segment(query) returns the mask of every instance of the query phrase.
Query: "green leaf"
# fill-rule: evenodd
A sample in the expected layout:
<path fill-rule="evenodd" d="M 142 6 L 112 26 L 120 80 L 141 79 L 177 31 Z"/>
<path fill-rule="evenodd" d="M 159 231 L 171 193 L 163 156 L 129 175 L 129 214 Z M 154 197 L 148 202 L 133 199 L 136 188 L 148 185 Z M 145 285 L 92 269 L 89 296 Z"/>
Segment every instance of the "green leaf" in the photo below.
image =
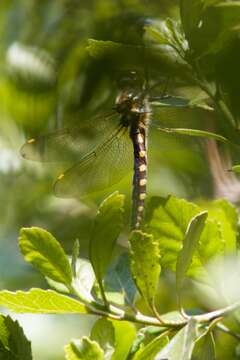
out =
<path fill-rule="evenodd" d="M 58 292 L 65 294 L 70 294 L 70 290 L 63 284 L 55 281 L 47 277 L 45 277 L 46 280 L 48 284 L 52 289 L 57 291 Z"/>
<path fill-rule="evenodd" d="M 190 266 L 194 252 L 200 239 L 208 214 L 207 212 L 201 212 L 201 213 L 193 217 L 188 226 L 183 243 L 183 247 L 178 256 L 176 266 L 176 284 L 179 293 L 180 291 L 187 271 Z"/>
<path fill-rule="evenodd" d="M 112 321 L 113 326 L 114 324 L 115 336 L 115 351 L 113 355 L 111 360 L 127 360 L 127 358 L 128 354 L 133 342 L 136 335 L 136 330 L 135 326 L 131 323 L 126 321 Z"/>
<path fill-rule="evenodd" d="M 143 63 L 143 57 L 142 59 L 143 50 L 142 46 L 135 45 L 131 45 L 117 42 L 109 41 L 105 41 L 92 39 L 88 39 L 86 49 L 90 56 L 95 59 L 100 60 L 104 59 L 104 61 L 108 63 L 109 71 L 112 66 L 114 70 L 119 63 L 119 66 L 133 66 L 135 63 L 135 68 L 141 67 Z"/>
<path fill-rule="evenodd" d="M 101 284 L 107 268 L 111 261 L 113 250 L 117 239 L 123 227 L 123 214 L 124 196 L 119 194 L 117 192 L 107 197 L 100 206 L 95 220 L 90 242 L 90 259 L 97 279 L 100 285 Z"/>
<path fill-rule="evenodd" d="M 97 59 L 101 58 L 107 54 L 113 54 L 117 52 L 122 51 L 123 52 L 132 48 L 131 46 L 111 41 L 105 41 L 92 39 L 88 39 L 88 44 L 86 49 L 90 55 L 92 57 Z"/>
<path fill-rule="evenodd" d="M 199 23 L 201 17 L 203 6 L 203 1 L 201 0 L 180 0 L 180 7 L 181 19 L 183 26 L 187 38 L 190 43 L 192 39 L 192 35 L 197 27 Z"/>
<path fill-rule="evenodd" d="M 76 277 L 77 274 L 76 265 L 80 252 L 80 244 L 78 238 L 74 243 L 72 254 L 71 265 L 73 277 Z"/>
<path fill-rule="evenodd" d="M 96 279 L 95 276 L 91 263 L 88 260 L 79 258 L 80 259 L 74 259 L 74 268 L 75 276 L 72 282 L 72 284 L 77 291 L 81 294 L 82 299 L 83 299 L 89 302 L 93 300 L 93 296 L 91 295 L 91 291 Z M 46 279 L 51 288 L 65 294 L 69 294 L 70 290 L 63 284 L 55 281 L 47 277 L 46 278 Z M 73 264 L 73 260 L 69 260 L 71 264 L 72 262 Z"/>
<path fill-rule="evenodd" d="M 185 40 L 185 36 L 182 30 L 182 28 L 179 22 L 173 20 L 173 19 L 168 18 L 163 21 L 152 21 L 149 25 L 145 26 L 145 36 L 146 40 L 154 43 L 164 48 L 166 52 L 170 49 L 172 52 L 172 57 L 174 54 L 176 60 L 184 64 L 183 57 L 184 59 L 185 52 L 188 48 L 188 44 Z"/>
<path fill-rule="evenodd" d="M 104 318 L 102 318 L 95 322 L 91 332 L 91 339 L 97 342 L 103 350 L 104 352 L 104 360 L 108 360 L 112 359 L 112 356 L 115 350 L 115 331 L 112 322 Z"/>
<path fill-rule="evenodd" d="M 76 266 L 76 276 L 74 280 L 73 281 L 74 286 L 85 300 L 89 302 L 93 300 L 91 293 L 92 288 L 94 284 L 96 278 L 91 264 L 88 260 L 84 259 L 77 259 Z"/>
<path fill-rule="evenodd" d="M 47 231 L 37 227 L 30 228 L 22 228 L 20 232 L 19 240 L 19 244 L 21 251 L 24 256 L 25 260 L 33 264 L 43 275 L 48 277 L 58 282 L 62 283 L 66 285 L 70 285 L 72 280 L 72 274 L 71 267 L 69 263 L 68 259 L 63 249 L 57 240 Z"/>
<path fill-rule="evenodd" d="M 240 165 L 234 165 L 236 166 L 232 166 L 231 170 L 236 173 L 239 174 L 240 172 Z"/>
<path fill-rule="evenodd" d="M 22 90 L 32 92 L 43 92 L 51 90 L 56 83 L 56 76 L 55 65 L 53 59 L 50 54 L 46 52 L 39 48 L 26 46 L 20 43 L 13 43 L 9 48 L 7 52 L 6 61 L 8 70 L 11 80 Z"/>
<path fill-rule="evenodd" d="M 145 65 L 146 60 L 144 57 L 144 48 L 142 42 L 140 45 L 126 44 L 117 42 L 96 40 L 94 39 L 89 39 L 87 48 L 86 49 L 90 56 L 98 60 L 102 60 L 108 68 L 108 71 L 115 74 L 116 68 L 127 69 L 133 68 L 141 73 Z M 175 50 L 174 50 L 168 46 L 161 47 L 150 45 L 147 50 L 148 58 L 148 65 L 150 64 L 152 68 L 159 72 L 160 71 L 164 76 L 169 75 L 173 76 L 181 70 L 181 74 L 185 77 L 188 70 L 187 64 L 179 57 Z M 159 69 L 159 64 L 163 64 L 163 69 Z"/>
<path fill-rule="evenodd" d="M 196 342 L 194 350 L 194 360 L 214 360 L 216 359 L 215 346 L 214 340 L 212 332 L 208 332 L 205 336 L 203 336 Z"/>
<path fill-rule="evenodd" d="M 5 290 L 0 291 L 0 305 L 7 308 L 12 311 L 18 313 L 41 313 L 56 314 L 75 313 L 84 314 L 88 312 L 85 306 L 76 300 L 51 290 L 32 289 L 26 292 L 22 291 L 13 292 Z"/>
<path fill-rule="evenodd" d="M 222 1 L 209 6 L 204 9 L 198 22 L 199 26 L 195 27 L 195 30 L 188 36 L 191 36 L 191 44 L 197 55 L 200 56 L 218 53 L 226 48 L 233 40 L 238 38 L 239 32 L 240 3 L 240 1 L 227 1 L 229 2 Z"/>
<path fill-rule="evenodd" d="M 131 275 L 130 268 L 130 261 L 128 253 L 122 253 L 117 259 L 114 264 L 110 267 L 108 272 L 104 280 L 104 285 L 108 292 L 113 290 L 117 294 L 119 294 L 123 296 L 126 304 L 130 305 L 133 303 L 134 297 L 136 293 L 136 287 Z"/>
<path fill-rule="evenodd" d="M 154 238 L 158 241 L 161 251 L 161 264 L 165 267 L 175 270 L 175 266 L 178 254 L 182 247 L 184 237 L 189 223 L 194 216 L 198 214 L 201 210 L 198 206 L 185 200 L 170 196 L 167 198 L 157 198 L 159 197 L 152 198 L 148 206 L 146 215 L 147 231 L 153 234 Z"/>
<path fill-rule="evenodd" d="M 102 360 L 104 359 L 104 355 L 103 351 L 100 347 L 95 341 L 91 341 L 88 337 L 83 337 L 79 340 L 75 340 L 71 341 L 71 343 L 65 346 L 65 350 L 66 360 Z"/>
<path fill-rule="evenodd" d="M 160 261 L 162 267 L 175 271 L 178 254 L 182 248 L 185 234 L 189 223 L 194 216 L 206 209 L 185 200 L 176 198 L 172 195 L 165 199 L 156 197 L 151 199 L 148 204 L 146 216 L 146 231 L 152 234 L 159 245 L 161 252 L 161 257 Z M 224 238 L 224 233 L 221 225 L 221 221 L 215 216 L 211 218 L 210 214 L 200 238 L 196 254 L 194 254 L 192 263 L 186 275 L 202 281 L 207 281 L 207 271 L 203 267 L 209 260 L 219 255 L 224 254 L 228 246 L 232 242 L 232 238 Z"/>
<path fill-rule="evenodd" d="M 156 100 L 151 101 L 151 105 L 165 108 L 189 108 L 190 106 L 189 100 L 184 98 L 171 96 L 167 96 L 166 98 L 164 97 Z"/>
<path fill-rule="evenodd" d="M 145 28 L 146 33 L 151 40 L 159 44 L 164 45 L 170 45 L 171 43 L 171 32 L 170 34 L 168 30 L 164 25 L 166 24 L 163 22 L 159 22 L 161 23 L 154 23 L 150 25 L 147 25 Z"/>
<path fill-rule="evenodd" d="M 160 45 L 171 45 L 175 46 L 176 44 L 176 40 L 175 36 L 179 29 L 178 28 L 178 24 L 171 19 L 168 19 L 164 21 L 152 21 L 151 24 L 146 26 L 145 29 L 146 33 L 150 39 Z"/>
<path fill-rule="evenodd" d="M 139 353 L 142 349 L 145 346 L 150 342 L 153 337 L 155 338 L 160 335 L 164 332 L 166 332 L 166 329 L 162 327 L 154 326 L 148 326 L 141 328 L 137 333 L 135 338 L 132 344 L 129 354 L 130 359 L 132 359 L 134 355 L 138 352 Z"/>
<path fill-rule="evenodd" d="M 161 269 L 160 264 L 160 253 L 158 243 L 154 239 L 152 235 L 147 234 L 140 231 L 133 231 L 129 239 L 131 248 L 130 247 L 131 255 L 131 270 L 134 280 L 139 291 L 149 306 L 153 309 L 154 302 L 154 298 L 157 288 Z"/>
<path fill-rule="evenodd" d="M 119 292 L 116 292 L 106 291 L 106 285 L 104 281 L 105 293 L 106 297 L 108 302 L 110 302 L 114 304 L 116 304 L 120 306 L 124 306 L 125 304 L 124 294 Z"/>
<path fill-rule="evenodd" d="M 186 326 L 177 333 L 171 340 L 167 346 L 166 346 L 157 354 L 155 359 L 160 360 L 191 360 L 195 342 L 197 338 L 197 324 L 192 318 Z"/>
<path fill-rule="evenodd" d="M 31 344 L 24 335 L 22 327 L 18 323 L 18 322 L 13 320 L 8 316 L 6 317 L 2 315 L 0 317 L 0 359 L 9 360 L 17 359 L 20 360 L 32 360 Z"/>
<path fill-rule="evenodd" d="M 218 199 L 207 203 L 205 208 L 208 212 L 210 217 L 217 222 L 222 234 L 222 236 L 225 241 L 225 253 L 231 253 L 236 250 L 237 236 L 238 216 L 238 212 L 234 205 L 225 199 Z"/>
<path fill-rule="evenodd" d="M 239 215 L 237 207 L 236 207 L 229 201 L 225 199 L 218 199 L 210 203 L 212 204 L 216 212 L 217 209 L 222 211 L 225 213 L 227 221 L 230 223 L 232 228 L 234 232 L 237 232 L 238 223 L 238 219 Z"/>
<path fill-rule="evenodd" d="M 223 0 L 205 0 L 203 1 L 204 3 L 204 8 L 206 8 L 212 5 L 223 2 Z"/>
<path fill-rule="evenodd" d="M 163 131 L 161 132 L 176 134 L 192 136 L 197 137 L 202 137 L 210 139 L 213 139 L 218 141 L 227 143 L 229 142 L 228 139 L 223 136 L 212 132 L 201 130 L 196 129 L 178 128 L 167 128 L 159 127 L 158 130 Z"/>
<path fill-rule="evenodd" d="M 151 360 L 155 360 L 160 351 L 168 344 L 168 337 L 163 334 L 161 334 L 161 335 L 157 337 L 152 341 L 145 346 L 144 348 L 139 350 L 134 357 L 133 360 L 144 360 L 146 359 Z"/>
<path fill-rule="evenodd" d="M 91 332 L 91 339 L 96 341 L 101 347 L 104 351 L 104 360 L 123 360 L 127 359 L 128 354 L 133 342 L 136 335 L 136 330 L 135 326 L 131 323 L 126 321 L 118 321 L 108 320 L 103 318 L 99 320 L 95 323 Z"/>
<path fill-rule="evenodd" d="M 150 97 L 151 106 L 155 108 L 159 108 L 162 110 L 166 108 L 166 109 L 170 109 L 189 110 L 202 110 L 206 113 L 207 111 L 212 113 L 214 110 L 207 102 L 208 98 L 206 94 L 200 93 L 200 95 L 193 98 L 192 99 L 188 99 L 183 97 L 175 96 L 171 96 L 152 98 Z M 179 131 L 183 131 L 187 130 L 191 131 L 192 129 L 187 129 L 183 128 L 182 130 L 180 127 Z M 215 136 L 215 133 L 207 132 L 206 133 L 203 129 L 202 135 L 203 134 L 205 133 L 214 134 Z M 193 129 L 193 132 L 196 131 L 202 131 L 202 130 L 199 130 Z M 170 131 L 172 129 L 170 128 L 165 128 Z M 185 134 L 188 135 L 188 133 Z"/>
<path fill-rule="evenodd" d="M 4 315 L 0 315 L 0 339 L 1 349 L 2 347 L 6 348 L 8 345 L 8 340 L 9 332 L 6 326 L 5 321 L 5 317 Z"/>
<path fill-rule="evenodd" d="M 211 280 L 211 288 L 205 288 L 200 289 L 199 297 L 201 297 L 201 301 L 208 307 L 214 309 L 234 304 L 239 302 L 240 296 L 240 287 L 235 285 L 239 283 L 240 275 L 240 257 L 232 254 L 223 258 L 221 257 L 214 260 L 208 264 L 208 268 L 209 276 Z M 215 290 L 214 292 L 211 290 Z"/>
<path fill-rule="evenodd" d="M 162 320 L 168 322 L 181 322 L 185 320 L 182 314 L 180 313 L 182 312 L 176 311 L 172 311 L 161 315 Z"/>

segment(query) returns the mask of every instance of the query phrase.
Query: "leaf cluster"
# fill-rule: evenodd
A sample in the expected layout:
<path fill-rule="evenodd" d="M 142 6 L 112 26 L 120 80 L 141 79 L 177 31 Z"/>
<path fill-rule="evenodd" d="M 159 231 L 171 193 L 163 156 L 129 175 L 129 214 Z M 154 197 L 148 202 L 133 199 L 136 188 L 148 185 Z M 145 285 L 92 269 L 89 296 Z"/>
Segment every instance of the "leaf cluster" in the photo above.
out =
<path fill-rule="evenodd" d="M 211 271 L 206 265 L 208 261 L 236 251 L 237 214 L 235 208 L 226 201 L 220 201 L 205 203 L 200 206 L 172 196 L 167 198 L 154 198 L 149 202 L 146 223 L 141 231 L 132 231 L 129 238 L 130 256 L 126 263 L 126 254 L 113 262 L 113 252 L 116 241 L 123 229 L 124 197 L 117 193 L 112 193 L 100 206 L 93 224 L 89 253 L 90 262 L 79 255 L 81 240 L 74 243 L 72 256 L 68 257 L 58 241 L 47 231 L 36 227 L 20 229 L 19 244 L 23 257 L 42 273 L 53 290 L 33 289 L 26 291 L 11 292 L 6 290 L 0 291 L 0 304 L 12 311 L 20 313 L 95 314 L 101 316 L 94 325 L 90 336 L 74 340 L 65 347 L 66 359 L 150 359 L 190 359 L 194 352 L 206 354 L 212 347 L 211 354 L 214 359 L 214 342 L 213 333 L 219 321 L 240 306 L 236 298 L 217 310 L 207 313 L 198 313 L 193 316 L 189 315 L 190 309 L 183 304 L 185 279 L 194 278 L 200 285 L 203 281 L 215 291 L 219 291 L 219 284 L 214 284 Z M 156 302 L 156 297 L 161 273 L 165 269 L 172 269 L 176 275 L 176 293 L 179 299 L 178 312 L 162 314 Z M 13 351 L 18 357 L 16 348 L 8 350 L 6 334 L 15 335 L 6 328 L 1 334 L 5 351 Z M 114 280 L 118 279 L 118 288 L 112 289 L 108 279 L 112 271 Z M 147 305 L 144 312 L 137 307 L 140 296 Z M 138 333 L 134 323 L 141 325 Z M 118 268 L 120 263 L 129 269 Z M 18 359 L 24 359 L 20 354 Z"/>
<path fill-rule="evenodd" d="M 226 200 L 204 201 L 195 203 L 172 196 L 166 198 L 154 197 L 148 202 L 145 222 L 141 230 L 131 232 L 128 236 L 124 230 L 124 195 L 114 193 L 103 201 L 99 208 L 90 233 L 88 259 L 83 258 L 81 251 L 82 238 L 74 243 L 72 255 L 68 256 L 58 240 L 49 232 L 38 227 L 22 228 L 19 237 L 20 250 L 26 261 L 32 264 L 45 278 L 51 289 L 34 288 L 27 291 L 0 291 L 0 304 L 12 311 L 20 313 L 73 314 L 98 315 L 98 319 L 93 326 L 90 336 L 72 340 L 65 348 L 66 359 L 124 359 L 128 360 L 153 359 L 187 360 L 194 359 L 215 359 L 216 331 L 222 331 L 239 339 L 239 334 L 227 327 L 225 319 L 229 316 L 238 319 L 239 295 L 229 278 L 234 273 L 234 281 L 240 276 L 237 247 L 238 225 L 238 214 L 236 208 Z M 203 111 L 210 118 L 213 125 L 203 129 L 158 127 L 160 131 L 171 134 L 205 138 L 239 146 L 239 91 L 238 62 L 240 1 L 213 0 L 180 0 L 181 22 L 170 19 L 144 22 L 141 26 L 143 37 L 130 38 L 129 45 L 118 38 L 105 41 L 92 38 L 86 43 L 81 42 L 71 53 L 65 63 L 56 64 L 46 52 L 36 48 L 14 44 L 7 51 L 8 75 L 0 85 L 21 93 L 24 98 L 34 87 L 39 109 L 39 121 L 53 113 L 57 107 L 59 98 L 66 99 L 65 105 L 79 105 L 73 95 L 76 89 L 75 79 L 84 81 L 79 74 L 79 64 L 88 72 L 87 59 L 103 64 L 111 70 L 120 65 L 124 68 L 142 69 L 146 53 L 151 68 L 150 75 L 173 76 L 176 95 L 171 99 L 158 99 L 155 104 L 161 108 L 184 108 Z M 19 325 L 8 317 L 2 316 L 0 320 L 0 355 L 5 359 L 32 359 L 30 346 Z M 163 312 L 159 303 L 161 280 L 170 273 L 174 280 L 174 295 L 177 299 L 173 313 Z M 185 293 L 188 286 L 203 295 L 202 304 L 197 310 L 185 303 Z M 114 250 L 120 234 L 128 244 L 129 251 L 114 259 Z M 187 96 L 185 86 L 195 91 L 200 90 L 197 96 Z M 21 98 L 13 112 L 23 107 Z M 234 165 L 232 170 L 239 173 L 239 165 Z M 69 92 L 71 81 L 74 85 Z M 21 62 L 19 58 L 24 60 L 24 67 Z M 229 255 L 233 257 L 225 260 Z"/>

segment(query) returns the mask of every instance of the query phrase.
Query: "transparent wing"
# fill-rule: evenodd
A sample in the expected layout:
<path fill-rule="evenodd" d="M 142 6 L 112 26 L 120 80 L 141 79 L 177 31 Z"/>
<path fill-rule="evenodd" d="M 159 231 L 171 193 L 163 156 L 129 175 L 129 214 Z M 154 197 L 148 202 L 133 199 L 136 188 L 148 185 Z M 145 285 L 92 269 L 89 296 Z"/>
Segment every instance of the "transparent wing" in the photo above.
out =
<path fill-rule="evenodd" d="M 180 150 L 191 152 L 197 152 L 202 151 L 207 138 L 207 133 L 205 139 L 203 132 L 201 136 L 201 131 L 208 131 L 213 123 L 212 115 L 211 111 L 200 108 L 180 107 L 179 108 L 175 107 L 166 107 L 154 108 L 151 127 L 151 133 L 158 133 L 157 137 L 159 140 L 159 144 L 161 147 L 161 151 L 171 152 L 178 151 L 180 156 Z M 188 134 L 183 132 L 174 133 L 174 131 L 171 132 L 171 128 L 184 129 L 193 129 L 193 132 Z M 170 129 L 168 133 L 163 131 L 164 128 Z M 200 130 L 198 136 L 197 135 L 197 130 Z M 221 134 L 218 140 L 221 140 Z M 195 137 L 194 134 L 194 129 L 195 131 Z"/>
<path fill-rule="evenodd" d="M 153 106 L 153 123 L 157 125 L 166 127 L 171 128 L 171 127 L 180 128 L 194 128 L 203 130 L 208 128 L 212 114 L 211 112 L 203 109 L 197 108 L 183 107 L 176 108 L 178 107 L 157 107 Z"/>
<path fill-rule="evenodd" d="M 21 155 L 25 158 L 29 160 L 47 162 L 65 162 L 70 161 L 74 162 L 80 159 L 95 146 L 96 146 L 111 134 L 118 125 L 118 115 L 112 113 L 99 115 L 81 125 L 70 128 L 63 129 L 46 135 L 31 139 L 24 144 L 20 150 Z"/>
<path fill-rule="evenodd" d="M 80 197 L 89 194 L 101 191 L 120 181 L 131 169 L 133 165 L 133 153 L 132 144 L 127 129 L 120 126 L 104 143 L 99 145 L 84 157 L 76 164 L 59 177 L 55 184 L 54 189 L 56 196 L 63 197 Z"/>

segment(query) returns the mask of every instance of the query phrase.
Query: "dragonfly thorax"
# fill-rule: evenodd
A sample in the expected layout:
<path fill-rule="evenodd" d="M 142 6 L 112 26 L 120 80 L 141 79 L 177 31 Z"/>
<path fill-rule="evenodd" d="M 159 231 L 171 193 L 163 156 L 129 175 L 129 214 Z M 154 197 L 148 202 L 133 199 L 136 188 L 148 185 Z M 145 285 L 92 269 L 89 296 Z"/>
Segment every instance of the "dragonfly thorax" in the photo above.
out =
<path fill-rule="evenodd" d="M 148 125 L 149 121 L 150 109 L 148 100 L 145 96 L 144 99 L 141 95 L 137 95 L 133 93 L 125 92 L 121 92 L 116 99 L 116 110 L 121 116 L 121 121 L 122 125 L 127 127 L 130 126 L 137 127 L 143 125 Z"/>

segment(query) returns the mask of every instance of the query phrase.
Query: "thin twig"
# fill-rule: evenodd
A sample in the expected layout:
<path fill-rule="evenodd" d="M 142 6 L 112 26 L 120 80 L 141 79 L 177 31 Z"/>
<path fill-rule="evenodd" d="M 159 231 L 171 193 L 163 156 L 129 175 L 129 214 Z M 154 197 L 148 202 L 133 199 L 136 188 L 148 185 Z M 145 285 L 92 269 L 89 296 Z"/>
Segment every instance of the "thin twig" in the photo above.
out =
<path fill-rule="evenodd" d="M 142 324 L 147 325 L 159 326 L 167 328 L 180 328 L 184 326 L 188 323 L 189 319 L 193 319 L 199 323 L 207 323 L 212 321 L 217 318 L 226 316 L 240 308 L 240 301 L 234 304 L 221 309 L 204 314 L 200 315 L 192 316 L 187 319 L 176 321 L 166 321 L 161 318 L 156 309 L 155 309 L 154 313 L 156 317 L 146 316 L 139 312 L 135 314 L 131 314 L 116 306 L 109 303 L 105 304 L 101 304 L 95 300 L 90 301 L 83 298 L 77 289 L 71 286 L 71 293 L 77 296 L 80 300 L 86 307 L 89 312 L 93 314 L 103 316 L 121 321 L 128 321 Z"/>
<path fill-rule="evenodd" d="M 216 325 L 217 330 L 218 330 L 227 334 L 233 337 L 238 340 L 240 340 L 240 334 L 234 332 L 224 325 L 220 323 Z"/>

